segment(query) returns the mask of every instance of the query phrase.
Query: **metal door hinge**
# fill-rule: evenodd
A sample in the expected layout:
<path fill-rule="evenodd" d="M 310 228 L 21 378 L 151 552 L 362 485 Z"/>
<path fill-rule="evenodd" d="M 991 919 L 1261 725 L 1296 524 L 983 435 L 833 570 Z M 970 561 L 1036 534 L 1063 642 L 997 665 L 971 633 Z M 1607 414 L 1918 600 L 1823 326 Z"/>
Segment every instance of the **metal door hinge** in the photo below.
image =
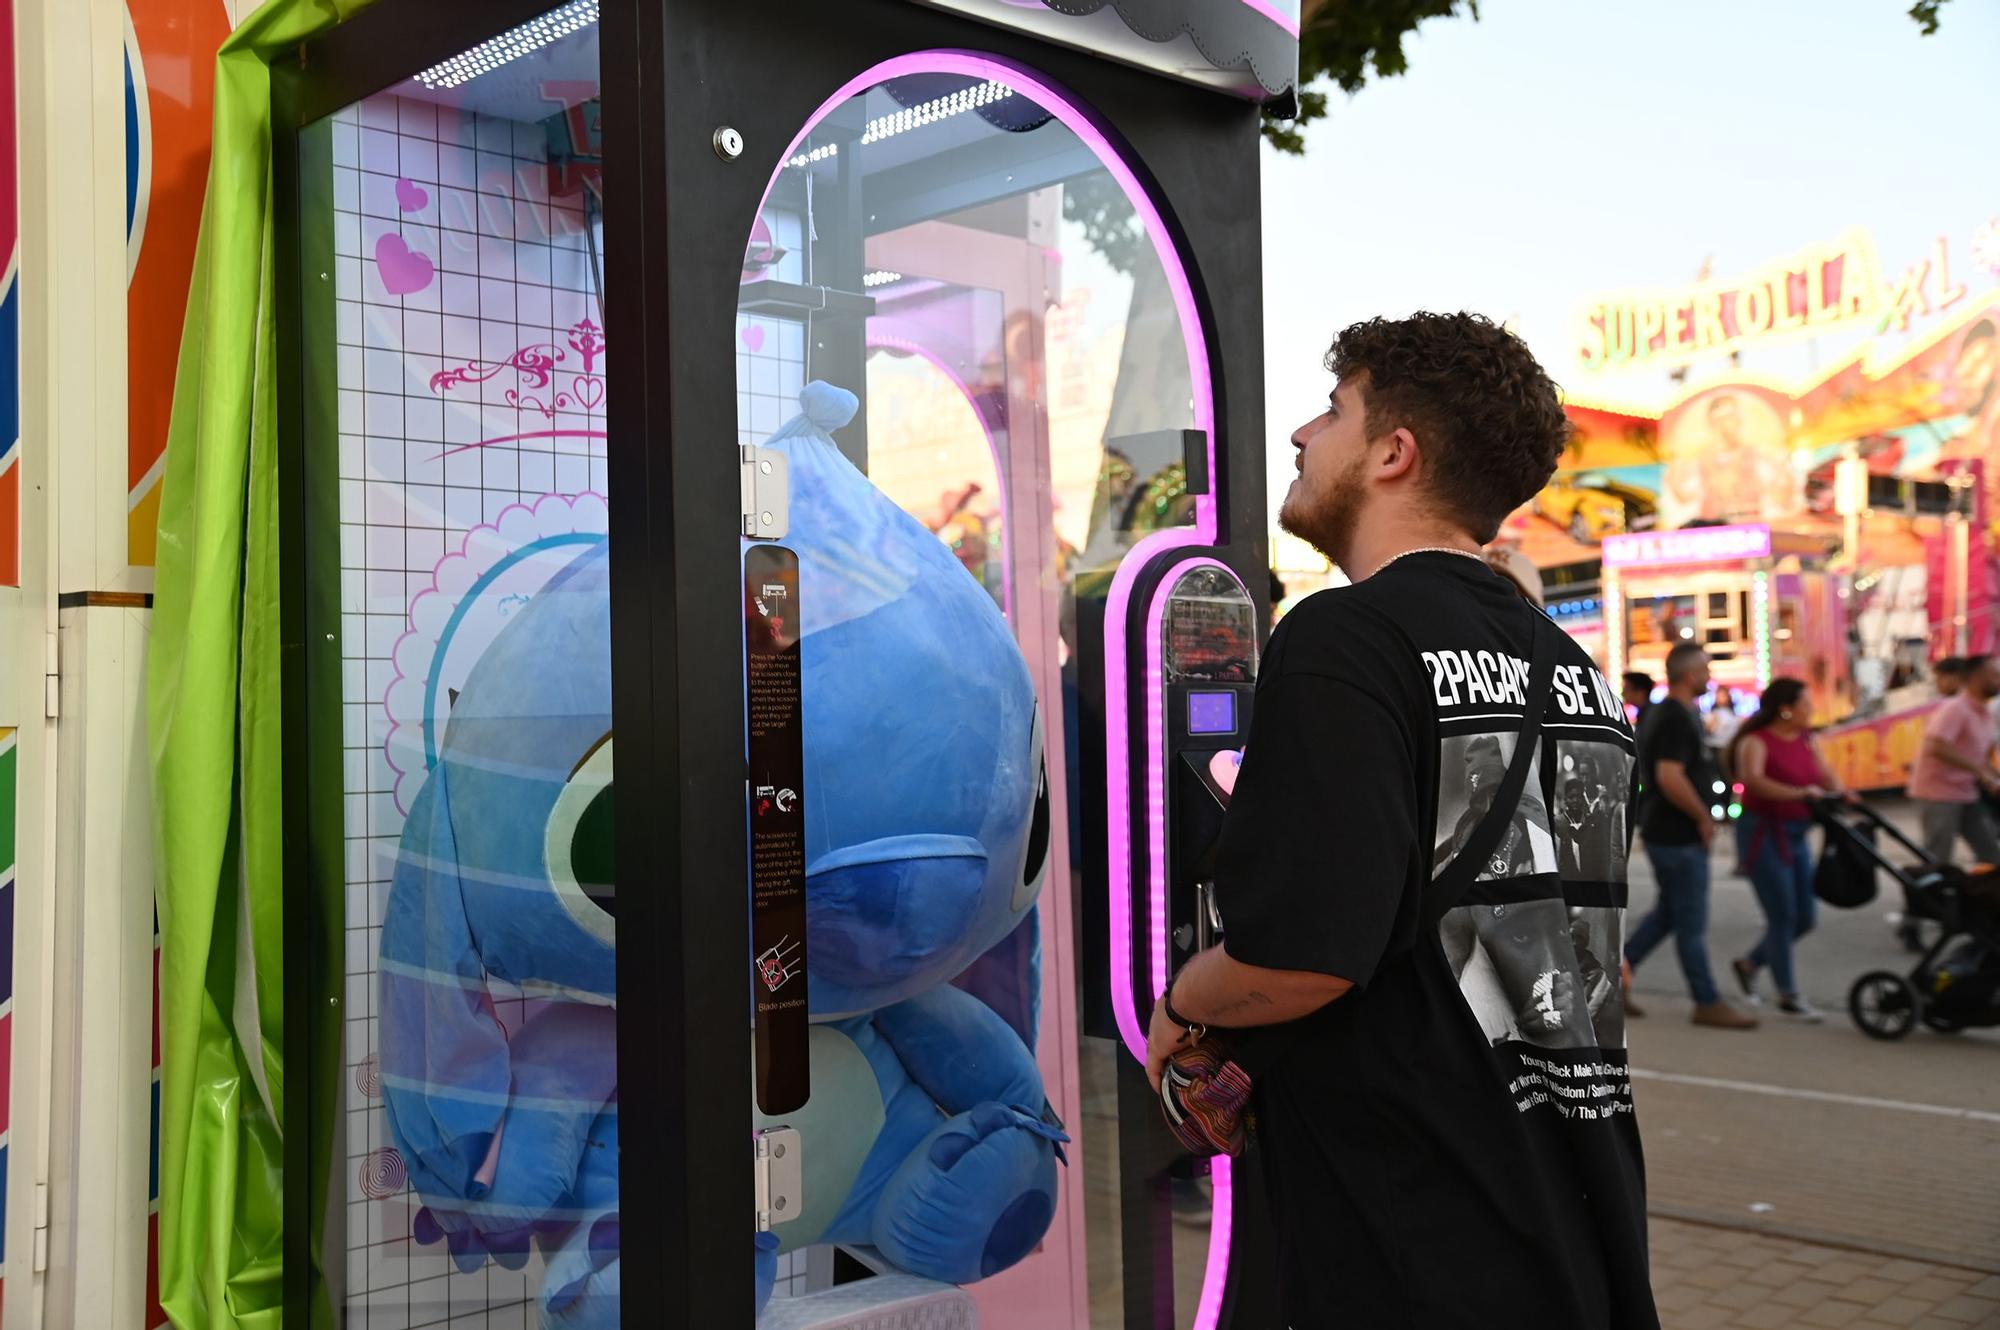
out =
<path fill-rule="evenodd" d="M 45 686 L 45 719 L 58 719 L 60 712 L 60 683 L 58 635 L 49 631 L 45 636 L 44 682 Z"/>
<path fill-rule="evenodd" d="M 753 1136 L 756 1226 L 758 1232 L 769 1232 L 775 1224 L 796 1219 L 802 1212 L 802 1146 L 799 1131 L 788 1126 L 757 1131 Z"/>
<path fill-rule="evenodd" d="M 778 540 L 786 537 L 789 521 L 789 465 L 787 456 L 778 451 L 740 444 L 741 474 L 741 532 L 747 539 Z"/>

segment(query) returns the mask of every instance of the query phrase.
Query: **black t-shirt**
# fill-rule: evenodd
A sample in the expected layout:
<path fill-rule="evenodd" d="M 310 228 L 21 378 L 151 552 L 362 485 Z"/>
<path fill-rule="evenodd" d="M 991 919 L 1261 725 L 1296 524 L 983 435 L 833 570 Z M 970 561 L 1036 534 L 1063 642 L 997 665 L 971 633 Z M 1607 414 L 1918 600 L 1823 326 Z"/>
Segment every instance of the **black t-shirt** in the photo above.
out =
<path fill-rule="evenodd" d="M 1683 845 L 1698 843 L 1699 835 L 1694 821 L 1660 792 L 1656 765 L 1662 760 L 1682 763 L 1699 796 L 1714 781 L 1708 747 L 1690 708 L 1671 698 L 1649 707 L 1641 719 L 1637 740 L 1638 765 L 1642 791 L 1639 829 L 1650 844 Z"/>
<path fill-rule="evenodd" d="M 1511 826 L 1474 885 L 1435 929 L 1422 923 L 1432 879 L 1471 833 L 1508 768 L 1525 702 L 1534 613 L 1485 565 L 1447 553 L 1407 556 L 1358 586 L 1314 595 L 1284 617 L 1265 655 L 1253 726 L 1220 843 L 1217 891 L 1228 953 L 1247 964 L 1338 975 L 1356 987 L 1295 1027 L 1298 1043 L 1256 1083 L 1258 1138 L 1278 1230 L 1286 1316 L 1291 1330 L 1436 1330 L 1503 1325 L 1569 1330 L 1654 1330 L 1658 1322 L 1649 1288 L 1642 1158 L 1629 1086 L 1620 982 L 1631 734 L 1620 699 L 1578 646 L 1562 642 L 1539 754 Z"/>

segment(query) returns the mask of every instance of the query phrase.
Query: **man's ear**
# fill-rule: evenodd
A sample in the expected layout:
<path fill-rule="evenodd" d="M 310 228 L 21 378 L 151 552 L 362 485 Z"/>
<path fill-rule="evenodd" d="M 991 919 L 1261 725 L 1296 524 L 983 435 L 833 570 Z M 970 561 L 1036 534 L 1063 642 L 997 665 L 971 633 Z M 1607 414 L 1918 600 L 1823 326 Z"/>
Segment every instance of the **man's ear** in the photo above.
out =
<path fill-rule="evenodd" d="M 1397 427 L 1374 443 L 1378 462 L 1376 478 L 1382 480 L 1399 479 L 1412 471 L 1419 459 L 1418 445 L 1413 433 L 1406 427 Z"/>

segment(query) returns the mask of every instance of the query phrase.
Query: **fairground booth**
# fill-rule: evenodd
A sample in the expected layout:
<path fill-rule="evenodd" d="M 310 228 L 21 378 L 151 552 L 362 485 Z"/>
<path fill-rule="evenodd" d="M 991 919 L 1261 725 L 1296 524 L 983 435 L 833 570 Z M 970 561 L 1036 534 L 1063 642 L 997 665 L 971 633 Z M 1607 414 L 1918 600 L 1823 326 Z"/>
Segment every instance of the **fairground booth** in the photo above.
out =
<path fill-rule="evenodd" d="M 1665 653 L 1683 641 L 1708 648 L 1718 688 L 1701 702 L 1706 711 L 1722 699 L 1746 715 L 1771 678 L 1792 675 L 1809 683 L 1826 744 L 1845 780 L 1862 789 L 1901 786 L 1935 696 L 1930 663 L 1996 645 L 1994 478 L 2000 463 L 1999 221 L 1945 235 L 1903 269 L 1886 268 L 1869 233 L 1856 230 L 1742 276 L 1596 300 L 1581 310 L 1568 406 L 1575 437 L 1550 485 L 1510 520 L 1505 536 L 1541 567 L 1551 612 L 1613 672 L 1644 671 L 1663 686 Z M 1631 393 L 1656 379 L 1663 410 L 1621 405 L 1607 382 Z M 1799 364 L 1794 374 L 1743 368 L 1779 353 Z"/>
<path fill-rule="evenodd" d="M 1218 936 L 1207 877 L 1268 623 L 1258 191 L 1262 115 L 1292 105 L 1297 0 L 842 0 L 274 0 L 252 13 L 132 1 L 124 121 L 86 120 L 95 164 L 127 163 L 123 224 L 134 264 L 130 372 L 103 391 L 78 378 L 91 342 L 117 346 L 117 200 L 35 158 L 35 261 L 103 287 L 80 329 L 38 310 L 76 366 L 35 357 L 39 418 L 122 426 L 134 489 L 86 503 L 113 566 L 30 558 L 27 632 L 52 634 L 51 686 L 97 726 L 44 812 L 96 855 L 89 891 L 32 918 L 50 939 L 29 1011 L 62 1086 L 26 1131 L 58 1203 L 35 1224 L 34 1313 L 52 1323 L 391 1327 L 1266 1327 L 1275 1285 L 1257 1161 L 1192 1160 L 1173 1146 L 1142 1072 L 1144 1026 L 1174 967 Z M 104 33 L 37 0 L 34 59 L 67 42 L 102 56 Z M 29 549 L 54 529 L 34 458 Z M 155 1036 L 152 882 L 160 884 Z"/>

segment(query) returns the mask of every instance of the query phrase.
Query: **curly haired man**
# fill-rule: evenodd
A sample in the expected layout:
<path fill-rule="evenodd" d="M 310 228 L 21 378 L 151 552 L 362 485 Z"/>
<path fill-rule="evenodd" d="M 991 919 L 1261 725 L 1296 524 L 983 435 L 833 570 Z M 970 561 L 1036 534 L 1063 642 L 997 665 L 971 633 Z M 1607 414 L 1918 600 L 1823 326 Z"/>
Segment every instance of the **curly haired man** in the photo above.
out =
<path fill-rule="evenodd" d="M 1292 434 L 1298 466 L 1280 521 L 1344 568 L 1354 585 L 1308 597 L 1282 619 L 1265 653 L 1253 725 L 1220 844 L 1216 887 L 1225 940 L 1186 963 L 1152 1013 L 1148 1064 L 1155 1075 L 1192 1026 L 1289 1026 L 1284 1056 L 1257 1075 L 1252 1104 L 1279 1244 L 1282 1306 L 1291 1330 L 1528 1326 L 1586 1330 L 1657 1330 L 1649 1284 L 1642 1160 L 1626 1062 L 1621 1002 L 1598 957 L 1618 955 L 1625 897 L 1623 855 L 1561 862 L 1548 820 L 1563 754 L 1602 750 L 1597 769 L 1623 770 L 1633 743 L 1622 699 L 1578 646 L 1562 638 L 1525 787 L 1504 816 L 1508 851 L 1489 856 L 1462 895 L 1433 885 L 1493 798 L 1525 722 L 1539 613 L 1480 557 L 1506 516 L 1545 484 L 1569 435 L 1556 389 L 1522 341 L 1475 314 L 1423 314 L 1346 328 L 1326 358 L 1337 381 L 1324 410 Z"/>

